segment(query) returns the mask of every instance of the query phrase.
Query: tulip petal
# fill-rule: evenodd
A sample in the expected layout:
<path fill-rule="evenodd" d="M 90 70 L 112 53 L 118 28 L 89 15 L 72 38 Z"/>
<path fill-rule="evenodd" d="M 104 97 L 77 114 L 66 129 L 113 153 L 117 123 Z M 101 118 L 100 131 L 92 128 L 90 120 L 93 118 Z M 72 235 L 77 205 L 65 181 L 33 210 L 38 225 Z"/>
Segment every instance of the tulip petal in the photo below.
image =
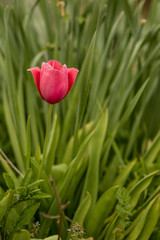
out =
<path fill-rule="evenodd" d="M 68 90 L 69 92 L 72 87 L 75 81 L 77 75 L 79 71 L 75 68 L 70 68 L 66 69 L 68 70 Z"/>
<path fill-rule="evenodd" d="M 27 71 L 31 71 L 34 79 L 35 81 L 35 83 L 39 91 L 40 74 L 41 70 L 39 67 L 32 67 L 34 68 L 27 69 Z"/>
<path fill-rule="evenodd" d="M 54 69 L 61 70 L 62 66 L 60 62 L 59 64 L 59 62 L 54 60 L 50 60 L 49 62 L 48 60 L 48 64 L 50 64 Z"/>
<path fill-rule="evenodd" d="M 43 99 L 48 102 L 52 104 L 56 103 L 62 100 L 66 95 L 68 91 L 68 76 L 63 71 L 59 71 L 52 68 L 44 72 L 40 82 L 40 89 L 42 96 Z"/>
<path fill-rule="evenodd" d="M 67 81 L 68 79 L 68 70 L 66 64 L 64 64 L 61 69 L 61 71 L 66 75 Z"/>
<path fill-rule="evenodd" d="M 40 79 L 41 79 L 45 71 L 53 69 L 51 65 L 45 62 L 43 62 L 41 66 L 41 70 Z"/>

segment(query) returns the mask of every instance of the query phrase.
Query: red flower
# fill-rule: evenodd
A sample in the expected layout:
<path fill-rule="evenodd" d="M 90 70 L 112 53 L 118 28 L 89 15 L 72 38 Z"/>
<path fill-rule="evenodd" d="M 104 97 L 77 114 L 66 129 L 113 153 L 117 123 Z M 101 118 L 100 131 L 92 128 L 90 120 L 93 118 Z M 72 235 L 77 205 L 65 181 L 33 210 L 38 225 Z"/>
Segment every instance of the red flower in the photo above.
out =
<path fill-rule="evenodd" d="M 76 78 L 78 71 L 76 68 L 69 68 L 65 65 L 62 66 L 59 62 L 54 60 L 51 60 L 47 63 L 43 62 L 41 68 L 41 69 L 38 67 L 34 67 L 27 70 L 31 71 L 35 81 L 38 90 L 42 98 L 49 103 L 53 104 L 56 103 L 60 102 L 68 93 L 72 87 Z"/>

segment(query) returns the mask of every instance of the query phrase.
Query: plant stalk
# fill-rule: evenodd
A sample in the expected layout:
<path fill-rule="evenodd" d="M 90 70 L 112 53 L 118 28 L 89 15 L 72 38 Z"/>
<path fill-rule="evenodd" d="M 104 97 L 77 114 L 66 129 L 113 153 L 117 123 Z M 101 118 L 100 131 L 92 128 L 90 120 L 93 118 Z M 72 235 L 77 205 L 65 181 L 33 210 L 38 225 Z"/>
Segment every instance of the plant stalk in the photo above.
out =
<path fill-rule="evenodd" d="M 38 178 L 39 180 L 42 172 L 42 168 L 43 169 L 46 156 L 48 141 L 49 135 L 50 125 L 52 112 L 53 106 L 54 105 L 50 104 L 49 109 L 48 118 L 47 127 L 45 139 L 44 145 L 43 156 L 40 167 L 38 175 Z"/>

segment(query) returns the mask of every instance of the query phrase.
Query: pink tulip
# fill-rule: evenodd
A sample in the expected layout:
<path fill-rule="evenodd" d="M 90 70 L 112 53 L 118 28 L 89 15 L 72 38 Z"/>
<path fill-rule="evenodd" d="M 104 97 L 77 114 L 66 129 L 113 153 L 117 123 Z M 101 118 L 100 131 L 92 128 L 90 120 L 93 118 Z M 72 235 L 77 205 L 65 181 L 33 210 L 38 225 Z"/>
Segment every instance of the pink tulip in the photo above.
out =
<path fill-rule="evenodd" d="M 42 98 L 49 103 L 54 104 L 60 102 L 68 93 L 72 87 L 76 78 L 78 71 L 76 68 L 69 68 L 65 65 L 62 66 L 59 62 L 54 60 L 51 60 L 47 63 L 43 62 L 41 68 L 41 69 L 38 67 L 34 67 L 27 70 L 31 71 L 35 81 L 38 90 Z"/>

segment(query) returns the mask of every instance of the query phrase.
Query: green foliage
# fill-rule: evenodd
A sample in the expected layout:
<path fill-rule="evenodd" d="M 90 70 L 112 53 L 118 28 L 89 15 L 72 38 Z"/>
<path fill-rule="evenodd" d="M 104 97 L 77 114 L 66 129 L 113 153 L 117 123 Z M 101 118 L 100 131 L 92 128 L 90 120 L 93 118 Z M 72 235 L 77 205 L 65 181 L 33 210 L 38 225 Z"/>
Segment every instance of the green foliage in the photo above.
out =
<path fill-rule="evenodd" d="M 118 189 L 117 193 L 117 197 L 118 203 L 116 207 L 117 213 L 119 217 L 119 223 L 118 223 L 121 228 L 122 226 L 122 229 L 124 229 L 130 224 L 130 220 L 129 218 L 131 215 L 132 206 L 131 205 L 131 198 L 128 191 L 124 188 L 119 188 L 121 189 Z"/>
<path fill-rule="evenodd" d="M 4 173 L 4 177 L 6 184 L 9 189 L 5 194 L 5 192 L 1 192 L 0 210 L 0 228 L 1 236 L 6 239 L 19 239 L 24 236 L 24 239 L 30 239 L 30 235 L 28 231 L 22 229 L 25 225 L 26 226 L 32 222 L 32 219 L 40 204 L 37 200 L 38 199 L 50 197 L 49 195 L 42 192 L 38 186 L 41 182 L 42 181 L 37 181 L 33 182 L 32 175 L 32 171 L 33 170 L 29 169 L 24 177 L 24 178 L 19 180 L 19 186 L 15 188 L 15 185 L 13 181 L 10 176 L 6 173 Z"/>
<path fill-rule="evenodd" d="M 98 235 L 100 232 L 104 224 L 105 220 L 112 212 L 116 202 L 116 194 L 118 187 L 116 186 L 114 187 L 109 189 L 100 197 L 95 206 L 89 217 L 89 219 L 87 223 L 87 233 L 89 233 L 89 235 L 98 237 Z"/>
<path fill-rule="evenodd" d="M 159 72 L 160 32 L 159 21 L 160 3 L 156 0 L 152 0 L 147 11 L 145 1 L 127 0 L 117 1 L 107 0 L 77 0 L 73 1 L 65 0 L 65 8 L 58 6 L 54 0 L 27 1 L 10 0 L 0 2 L 0 155 L 0 239 L 47 239 L 68 239 L 72 236 L 66 230 L 77 224 L 80 230 L 86 233 L 85 238 L 101 240 L 144 239 L 159 239 L 159 203 L 160 133 L 159 123 L 160 121 Z M 47 126 L 48 104 L 41 99 L 38 93 L 31 74 L 26 70 L 31 67 L 40 66 L 42 62 L 54 59 L 68 66 L 79 68 L 79 73 L 72 89 L 65 99 L 58 104 L 54 105 L 48 134 L 47 145 L 44 150 L 45 137 Z M 74 239 L 78 238 L 74 228 Z M 56 185 L 56 194 L 54 187 L 52 178 Z M 59 195 L 60 203 L 56 200 Z"/>
<path fill-rule="evenodd" d="M 29 232 L 25 230 L 21 230 L 21 231 L 15 233 L 13 239 L 14 240 L 19 240 L 23 239 L 26 240 L 30 240 L 30 236 Z"/>
<path fill-rule="evenodd" d="M 154 199 L 152 200 L 145 210 L 140 213 L 130 226 L 127 232 L 127 235 L 129 231 L 129 234 L 126 239 L 128 240 L 135 239 L 148 239 L 151 233 L 153 228 L 154 228 L 156 224 L 158 219 L 157 214 L 154 214 L 154 218 L 155 218 L 151 224 L 151 220 L 150 216 L 154 213 L 153 212 L 158 210 L 159 208 L 159 195 Z"/>

